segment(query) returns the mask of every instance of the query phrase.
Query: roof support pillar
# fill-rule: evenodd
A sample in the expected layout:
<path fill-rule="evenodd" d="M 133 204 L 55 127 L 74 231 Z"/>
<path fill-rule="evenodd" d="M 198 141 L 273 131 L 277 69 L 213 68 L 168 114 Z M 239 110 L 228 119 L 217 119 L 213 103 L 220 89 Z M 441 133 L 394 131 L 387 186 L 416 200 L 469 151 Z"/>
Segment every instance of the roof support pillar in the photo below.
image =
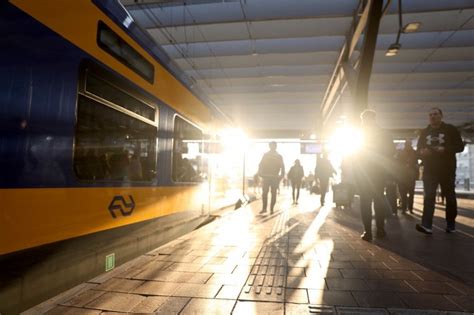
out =
<path fill-rule="evenodd" d="M 358 74 L 356 84 L 355 96 L 353 104 L 353 114 L 357 115 L 362 111 L 368 107 L 368 98 L 369 86 L 373 63 L 380 20 L 382 16 L 383 0 L 373 0 L 371 3 L 363 44 Z"/>

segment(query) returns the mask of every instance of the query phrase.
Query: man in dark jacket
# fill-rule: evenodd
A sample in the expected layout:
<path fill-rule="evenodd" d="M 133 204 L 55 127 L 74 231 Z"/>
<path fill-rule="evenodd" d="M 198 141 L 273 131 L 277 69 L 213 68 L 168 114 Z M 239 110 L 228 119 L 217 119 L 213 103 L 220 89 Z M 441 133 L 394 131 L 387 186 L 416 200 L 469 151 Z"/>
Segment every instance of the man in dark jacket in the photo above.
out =
<path fill-rule="evenodd" d="M 413 214 L 414 193 L 416 181 L 418 177 L 418 159 L 416 151 L 413 149 L 411 139 L 407 138 L 405 141 L 404 149 L 397 153 L 397 161 L 399 165 L 399 168 L 397 168 L 398 174 L 397 178 L 399 191 L 401 198 L 401 202 L 402 212 L 404 213 L 408 210 Z"/>
<path fill-rule="evenodd" d="M 296 159 L 294 165 L 291 167 L 289 172 L 288 172 L 287 176 L 290 181 L 292 189 L 292 194 L 293 204 L 298 204 L 299 194 L 300 196 L 300 191 L 302 183 L 302 180 L 304 176 L 304 170 L 300 163 L 300 159 Z"/>
<path fill-rule="evenodd" d="M 282 156 L 276 152 L 277 145 L 276 142 L 270 142 L 269 144 L 270 150 L 264 154 L 261 161 L 259 165 L 258 174 L 263 180 L 262 185 L 262 209 L 260 213 L 266 212 L 267 206 L 268 194 L 270 187 L 272 195 L 270 208 L 272 214 L 273 213 L 276 200 L 277 189 L 281 180 L 285 174 L 285 169 Z"/>
<path fill-rule="evenodd" d="M 365 110 L 361 115 L 361 120 L 363 136 L 363 142 L 360 151 L 355 155 L 353 163 L 356 189 L 360 197 L 360 205 L 361 215 L 365 231 L 361 236 L 364 241 L 372 241 L 372 201 L 374 206 L 377 230 L 377 238 L 383 238 L 386 234 L 384 228 L 385 214 L 384 186 L 388 176 L 388 170 L 393 167 L 394 146 L 392 140 L 387 133 L 376 124 L 376 113 L 372 110 Z"/>
<path fill-rule="evenodd" d="M 436 190 L 439 183 L 446 197 L 446 219 L 447 223 L 446 230 L 447 233 L 455 232 L 455 219 L 457 215 L 457 205 L 455 189 L 456 153 L 462 152 L 464 148 L 464 144 L 458 130 L 453 125 L 447 124 L 442 121 L 443 115 L 441 109 L 437 108 L 432 108 L 429 114 L 430 124 L 421 132 L 418 143 L 417 151 L 423 162 L 424 168 L 423 172 L 424 198 L 423 212 L 421 224 L 416 224 L 416 229 L 420 232 L 427 234 L 432 234 L 432 224 L 435 204 Z"/>
<path fill-rule="evenodd" d="M 321 196 L 320 201 L 322 207 L 325 203 L 325 196 L 328 190 L 329 184 L 329 180 L 336 172 L 330 162 L 327 158 L 326 153 L 324 153 L 317 157 L 317 162 L 315 170 L 315 177 L 319 180 Z"/>

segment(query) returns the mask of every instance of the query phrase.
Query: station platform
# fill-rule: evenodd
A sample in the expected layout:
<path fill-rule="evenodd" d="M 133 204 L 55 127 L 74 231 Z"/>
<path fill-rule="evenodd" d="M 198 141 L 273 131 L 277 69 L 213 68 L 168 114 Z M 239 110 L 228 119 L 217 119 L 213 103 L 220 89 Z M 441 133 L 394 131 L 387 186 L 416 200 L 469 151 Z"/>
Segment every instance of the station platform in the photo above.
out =
<path fill-rule="evenodd" d="M 444 212 L 440 206 L 435 213 L 433 236 L 419 234 L 414 228 L 421 215 L 422 199 L 417 195 L 414 213 L 387 217 L 385 238 L 367 242 L 360 239 L 362 228 L 357 202 L 351 211 L 333 208 L 329 201 L 325 207 L 319 207 L 319 197 L 303 191 L 299 205 L 292 205 L 288 190 L 282 190 L 274 214 L 258 214 L 262 203 L 258 200 L 239 209 L 225 212 L 209 224 L 55 297 L 25 312 L 24 314 L 103 314 L 126 313 L 191 314 L 442 314 L 472 314 L 474 310 L 474 200 L 459 199 L 458 233 L 445 234 Z"/>

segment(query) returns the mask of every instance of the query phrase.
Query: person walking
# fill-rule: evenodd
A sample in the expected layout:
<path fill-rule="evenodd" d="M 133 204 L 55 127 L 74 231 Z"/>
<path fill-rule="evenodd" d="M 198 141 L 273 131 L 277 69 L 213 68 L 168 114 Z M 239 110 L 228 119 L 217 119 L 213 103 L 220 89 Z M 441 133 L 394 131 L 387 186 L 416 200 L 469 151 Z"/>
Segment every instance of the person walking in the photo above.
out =
<path fill-rule="evenodd" d="M 414 194 L 415 188 L 416 179 L 418 178 L 418 159 L 416 151 L 412 148 L 412 142 L 410 138 L 406 138 L 403 150 L 399 151 L 397 155 L 397 160 L 399 167 L 400 172 L 398 178 L 398 187 L 400 195 L 401 201 L 401 207 L 402 213 L 406 213 L 406 211 L 413 213 Z"/>
<path fill-rule="evenodd" d="M 299 194 L 300 196 L 300 191 L 302 183 L 302 180 L 304 176 L 304 171 L 299 159 L 296 159 L 294 164 L 290 169 L 290 170 L 287 175 L 289 181 L 290 181 L 292 189 L 292 194 L 293 204 L 298 204 Z"/>
<path fill-rule="evenodd" d="M 321 197 L 320 200 L 321 206 L 324 206 L 325 202 L 325 196 L 328 190 L 329 180 L 336 172 L 327 157 L 326 153 L 322 153 L 317 159 L 315 171 L 315 177 L 319 180 Z"/>
<path fill-rule="evenodd" d="M 387 179 L 388 170 L 393 169 L 393 164 L 394 149 L 393 142 L 386 132 L 377 125 L 376 120 L 376 113 L 372 110 L 365 110 L 361 115 L 361 124 L 363 136 L 363 141 L 362 146 L 359 151 L 354 157 L 353 163 L 356 189 L 360 197 L 360 208 L 364 231 L 360 238 L 366 241 L 372 241 L 372 201 L 374 206 L 377 231 L 376 235 L 379 239 L 385 237 L 386 233 L 384 228 L 385 220 L 384 184 Z"/>
<path fill-rule="evenodd" d="M 285 169 L 282 156 L 276 151 L 277 146 L 277 142 L 271 141 L 269 145 L 270 150 L 264 154 L 259 164 L 258 173 L 262 180 L 262 209 L 259 213 L 263 213 L 267 211 L 268 192 L 271 188 L 271 199 L 270 212 L 273 213 L 276 202 L 277 189 L 281 180 L 285 174 Z"/>
<path fill-rule="evenodd" d="M 456 157 L 455 154 L 464 150 L 464 144 L 457 128 L 452 125 L 443 122 L 443 114 L 441 109 L 434 107 L 429 111 L 429 124 L 420 134 L 417 151 L 423 162 L 424 167 L 423 176 L 424 195 L 423 212 L 421 223 L 416 225 L 416 230 L 422 233 L 428 234 L 432 234 L 432 226 L 435 204 L 436 190 L 439 183 L 446 199 L 446 233 L 456 232 L 455 219 L 457 215 L 457 204 L 455 190 Z"/>

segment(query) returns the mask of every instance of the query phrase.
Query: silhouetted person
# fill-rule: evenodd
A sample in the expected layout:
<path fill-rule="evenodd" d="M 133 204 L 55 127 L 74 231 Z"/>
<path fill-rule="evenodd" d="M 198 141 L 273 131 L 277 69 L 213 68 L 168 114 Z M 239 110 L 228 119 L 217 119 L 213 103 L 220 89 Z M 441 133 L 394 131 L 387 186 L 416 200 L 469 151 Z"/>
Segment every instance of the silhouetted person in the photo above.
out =
<path fill-rule="evenodd" d="M 330 176 L 331 178 L 336 172 L 327 157 L 325 153 L 324 153 L 317 157 L 317 162 L 315 170 L 315 176 L 319 181 L 320 187 L 321 199 L 320 197 L 321 206 L 324 206 L 325 200 L 325 196 L 328 190 Z"/>
<path fill-rule="evenodd" d="M 372 201 L 374 206 L 377 230 L 377 237 L 382 238 L 386 235 L 384 228 L 385 213 L 384 190 L 384 184 L 387 178 L 387 164 L 389 168 L 393 160 L 393 143 L 391 138 L 376 123 L 376 111 L 366 110 L 361 115 L 361 122 L 363 137 L 362 145 L 359 152 L 354 157 L 353 165 L 356 188 L 360 197 L 360 205 L 361 215 L 365 231 L 361 236 L 362 240 L 372 241 Z"/>
<path fill-rule="evenodd" d="M 298 204 L 299 194 L 300 196 L 300 191 L 302 183 L 302 180 L 304 176 L 304 171 L 298 159 L 296 159 L 294 164 L 290 169 L 287 176 L 291 184 L 292 190 L 292 194 L 293 204 Z"/>
<path fill-rule="evenodd" d="M 417 152 L 423 161 L 424 169 L 423 173 L 424 195 L 424 199 L 423 212 L 421 224 L 416 224 L 416 229 L 421 232 L 427 234 L 432 234 L 432 224 L 435 205 L 436 190 L 439 183 L 446 198 L 446 233 L 455 232 L 455 219 L 457 215 L 457 204 L 455 190 L 456 153 L 462 152 L 464 148 L 464 144 L 457 128 L 442 121 L 443 115 L 441 109 L 433 107 L 429 113 L 429 119 L 430 123 L 421 133 L 419 139 Z"/>
<path fill-rule="evenodd" d="M 136 181 L 143 180 L 143 169 L 141 163 L 139 154 L 135 153 L 131 156 L 130 161 L 129 170 L 130 180 Z"/>
<path fill-rule="evenodd" d="M 403 214 L 408 210 L 412 214 L 413 212 L 414 195 L 416 179 L 418 178 L 418 159 L 416 151 L 413 149 L 411 139 L 406 139 L 404 149 L 398 152 L 397 157 L 397 161 L 399 165 L 398 187 L 401 199 L 401 208 Z"/>
<path fill-rule="evenodd" d="M 276 200 L 277 189 L 281 180 L 285 174 L 285 170 L 283 160 L 281 155 L 276 152 L 277 145 L 276 142 L 270 142 L 269 145 L 270 150 L 264 154 L 260 162 L 258 172 L 259 175 L 262 179 L 262 209 L 260 213 L 265 213 L 267 208 L 268 192 L 271 187 L 271 194 L 272 194 L 270 207 L 271 213 L 273 213 Z"/>

